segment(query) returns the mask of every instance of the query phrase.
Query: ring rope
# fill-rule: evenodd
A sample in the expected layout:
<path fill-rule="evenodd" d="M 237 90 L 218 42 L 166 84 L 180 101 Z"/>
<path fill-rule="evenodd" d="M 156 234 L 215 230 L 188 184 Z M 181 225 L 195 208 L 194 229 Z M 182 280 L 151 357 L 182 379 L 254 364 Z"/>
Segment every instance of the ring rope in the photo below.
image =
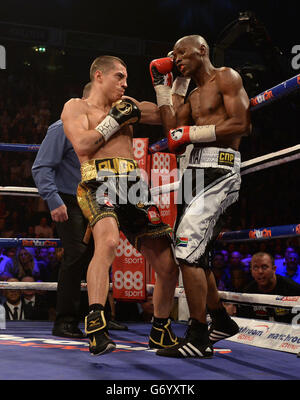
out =
<path fill-rule="evenodd" d="M 300 223 L 298 224 L 284 225 L 278 226 L 258 228 L 227 232 L 221 232 L 217 239 L 220 241 L 232 242 L 235 241 L 246 241 L 261 240 L 282 238 L 298 236 L 300 235 Z M 61 243 L 60 239 L 52 238 L 54 239 L 44 238 L 0 238 L 0 247 L 61 247 Z"/>
<path fill-rule="evenodd" d="M 264 294 L 253 294 L 219 291 L 221 299 L 232 303 L 241 304 L 250 304 L 265 305 L 269 306 L 287 308 L 300 307 L 300 296 L 284 296 Z M 38 290 L 53 291 L 57 290 L 57 282 L 14 282 L 0 281 L 0 289 L 17 290 Z M 175 297 L 179 298 L 181 297 L 185 297 L 185 292 L 183 287 L 177 287 L 175 290 Z M 87 290 L 87 282 L 81 282 L 81 290 L 83 291 Z M 154 288 L 154 284 L 147 284 L 147 291 L 152 292 Z M 110 284 L 110 291 L 112 288 L 112 284 Z"/>
<path fill-rule="evenodd" d="M 255 172 L 271 167 L 284 164 L 285 163 L 293 161 L 300 158 L 300 143 L 298 145 L 267 154 L 241 163 L 241 175 L 245 175 L 250 173 Z M 3 195 L 35 196 L 39 196 L 37 188 L 31 187 L 4 186 L 0 186 L 0 194 Z M 178 190 L 179 185 L 179 181 L 171 183 L 149 189 L 153 196 Z M 264 161 L 266 160 L 271 160 L 265 163 Z M 286 157 L 279 158 L 283 156 Z"/>
<path fill-rule="evenodd" d="M 218 240 L 229 242 L 240 241 L 250 241 L 257 240 L 274 239 L 298 236 L 300 235 L 300 224 L 292 224 L 288 225 L 285 225 L 269 227 L 266 227 L 255 229 L 256 228 L 243 230 L 228 232 L 221 232 L 219 236 L 218 235 Z"/>
<path fill-rule="evenodd" d="M 5 151 L 13 151 L 32 152 L 36 152 L 39 150 L 40 146 L 39 144 L 27 144 L 9 143 L 0 143 L 0 150 Z"/>

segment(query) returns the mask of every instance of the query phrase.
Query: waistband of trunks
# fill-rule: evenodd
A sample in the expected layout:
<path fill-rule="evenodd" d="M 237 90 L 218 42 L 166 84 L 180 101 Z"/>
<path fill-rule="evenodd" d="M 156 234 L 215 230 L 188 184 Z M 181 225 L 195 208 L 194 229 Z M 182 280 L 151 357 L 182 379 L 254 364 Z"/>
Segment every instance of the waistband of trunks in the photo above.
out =
<path fill-rule="evenodd" d="M 214 168 L 220 168 L 239 171 L 241 163 L 241 157 L 239 152 L 229 148 L 205 147 L 194 147 L 191 152 L 188 166 L 193 166 L 205 168 L 213 167 Z"/>
<path fill-rule="evenodd" d="M 115 158 L 97 159 L 93 159 L 86 161 L 81 164 L 81 171 L 82 181 L 87 181 L 100 179 L 104 177 L 117 176 L 127 176 L 132 174 L 135 176 L 140 176 L 137 160 L 116 157 Z"/>

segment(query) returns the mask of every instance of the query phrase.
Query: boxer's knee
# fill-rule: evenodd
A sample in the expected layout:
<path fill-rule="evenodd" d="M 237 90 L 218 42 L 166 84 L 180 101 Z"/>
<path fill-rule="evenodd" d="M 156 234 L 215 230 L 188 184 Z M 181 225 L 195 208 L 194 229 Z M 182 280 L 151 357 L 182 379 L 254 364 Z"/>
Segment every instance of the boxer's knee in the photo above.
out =
<path fill-rule="evenodd" d="M 98 255 L 100 257 L 107 253 L 107 254 L 111 254 L 115 255 L 116 253 L 117 248 L 119 244 L 119 239 L 113 236 L 106 236 L 108 237 L 103 237 L 99 245 L 95 246 L 95 249 L 94 254 Z"/>

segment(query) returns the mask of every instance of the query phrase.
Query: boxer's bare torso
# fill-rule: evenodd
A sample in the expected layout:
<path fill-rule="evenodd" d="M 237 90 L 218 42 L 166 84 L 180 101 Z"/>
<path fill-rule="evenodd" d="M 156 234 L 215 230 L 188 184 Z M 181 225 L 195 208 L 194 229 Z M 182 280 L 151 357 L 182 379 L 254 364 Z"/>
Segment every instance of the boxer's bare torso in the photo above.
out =
<path fill-rule="evenodd" d="M 191 115 L 195 125 L 217 125 L 224 121 L 228 118 L 224 105 L 223 96 L 219 89 L 216 77 L 218 70 L 216 74 L 206 83 L 201 87 L 199 87 L 193 91 L 189 97 L 189 101 L 191 109 Z M 229 147 L 235 150 L 238 150 L 241 139 L 241 135 L 233 137 L 224 136 L 218 137 L 218 141 L 210 143 L 210 146 L 221 147 Z"/>
<path fill-rule="evenodd" d="M 223 67 L 223 68 L 216 69 L 211 78 L 191 92 L 186 103 L 182 108 L 178 114 L 178 125 L 186 124 L 202 126 L 203 125 L 214 125 L 219 126 L 229 118 L 224 102 L 224 96 L 222 88 L 224 72 L 227 76 L 226 79 L 233 73 L 231 69 Z M 248 130 L 238 134 L 231 134 L 218 135 L 216 142 L 210 142 L 209 144 L 203 143 L 203 146 L 210 146 L 227 148 L 227 147 L 238 150 L 242 136 L 249 134 Z M 248 99 L 244 91 L 237 87 L 236 93 L 232 97 L 232 102 L 236 102 L 236 101 L 247 104 Z"/>
<path fill-rule="evenodd" d="M 82 157 L 81 163 L 89 159 L 99 158 L 120 157 L 129 158 L 133 158 L 132 138 L 133 134 L 133 129 L 129 126 L 125 126 L 118 132 L 107 142 L 100 147 L 97 151 L 91 153 L 85 157 Z M 93 129 L 106 117 L 107 113 L 95 106 L 89 103 L 88 100 L 83 100 L 83 108 L 87 116 L 88 122 L 88 129 Z"/>
<path fill-rule="evenodd" d="M 133 152 L 132 141 L 133 129 L 129 126 L 125 126 L 111 138 L 108 142 L 104 143 L 99 147 L 91 147 L 84 153 L 77 153 L 80 163 L 93 159 L 109 158 L 114 157 L 133 158 Z M 75 109 L 87 130 L 94 130 L 99 123 L 107 116 L 109 109 L 101 108 L 90 103 L 88 99 L 84 100 L 80 99 L 71 99 L 69 106 Z M 67 134 L 72 143 L 72 131 Z"/>
<path fill-rule="evenodd" d="M 173 54 L 176 65 L 179 71 L 184 77 L 192 78 L 197 88 L 191 92 L 186 103 L 176 110 L 177 120 L 177 126 L 186 125 L 195 125 L 200 126 L 211 125 L 215 125 L 216 141 L 202 144 L 197 143 L 197 146 L 229 147 L 237 151 L 242 137 L 249 134 L 250 119 L 249 106 L 249 98 L 243 86 L 242 80 L 239 74 L 231 68 L 225 67 L 216 68 L 210 63 L 208 46 L 205 40 L 199 36 L 192 35 L 181 39 L 174 44 Z"/>

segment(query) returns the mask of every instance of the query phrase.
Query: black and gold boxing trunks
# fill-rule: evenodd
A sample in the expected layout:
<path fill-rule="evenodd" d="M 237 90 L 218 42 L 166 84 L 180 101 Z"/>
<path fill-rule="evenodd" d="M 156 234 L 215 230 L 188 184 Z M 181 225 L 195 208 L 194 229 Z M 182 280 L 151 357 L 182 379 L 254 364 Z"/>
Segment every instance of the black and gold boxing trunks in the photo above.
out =
<path fill-rule="evenodd" d="M 77 191 L 77 199 L 83 213 L 88 220 L 91 228 L 101 219 L 107 217 L 113 217 L 116 221 L 119 228 L 124 234 L 134 247 L 139 248 L 139 239 L 146 236 L 150 237 L 169 236 L 172 230 L 170 226 L 163 223 L 158 209 L 156 205 L 151 199 L 151 194 L 148 185 L 141 177 L 141 172 L 136 161 L 132 159 L 116 158 L 110 158 L 106 159 L 92 159 L 81 164 L 81 171 L 82 181 L 79 183 Z"/>

